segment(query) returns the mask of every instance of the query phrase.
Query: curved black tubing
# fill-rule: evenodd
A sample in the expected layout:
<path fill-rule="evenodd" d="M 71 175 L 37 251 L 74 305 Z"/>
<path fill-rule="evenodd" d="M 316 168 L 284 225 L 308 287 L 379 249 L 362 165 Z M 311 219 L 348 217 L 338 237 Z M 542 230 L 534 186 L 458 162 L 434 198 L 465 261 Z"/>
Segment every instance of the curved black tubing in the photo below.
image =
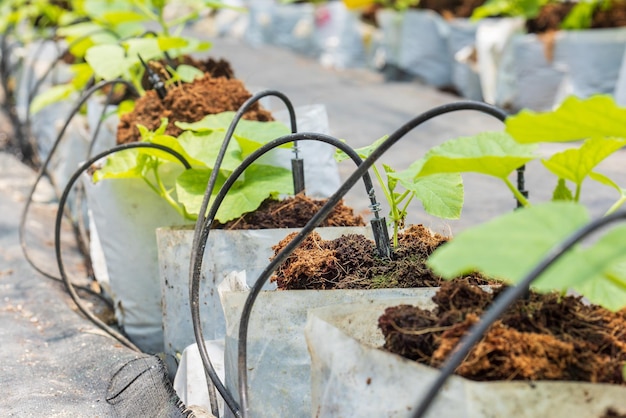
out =
<path fill-rule="evenodd" d="M 45 271 L 34 262 L 28 253 L 27 246 L 25 240 L 25 224 L 32 200 L 34 194 L 39 183 L 45 174 L 48 166 L 71 121 L 86 101 L 97 91 L 108 85 L 124 84 L 136 94 L 136 90 L 128 81 L 118 80 L 103 81 L 90 88 L 85 93 L 74 107 L 66 120 L 53 145 L 46 159 L 42 164 L 38 172 L 33 185 L 30 191 L 21 215 L 18 232 L 19 234 L 20 245 L 25 258 L 33 268 L 45 277 L 55 280 L 61 279 L 52 274 Z"/>
<path fill-rule="evenodd" d="M 455 371 L 469 353 L 475 344 L 478 343 L 490 326 L 518 299 L 527 293 L 531 285 L 550 265 L 556 261 L 577 243 L 602 227 L 615 222 L 626 220 L 626 210 L 599 219 L 590 223 L 576 232 L 563 242 L 551 250 L 548 254 L 518 285 L 508 288 L 498 296 L 482 317 L 461 339 L 451 355 L 442 366 L 437 378 L 429 388 L 424 397 L 416 409 L 413 418 L 422 418 L 447 380 Z"/>
<path fill-rule="evenodd" d="M 291 254 L 310 232 L 328 216 L 332 209 L 385 152 L 411 130 L 434 117 L 461 110 L 475 110 L 492 116 L 502 121 L 506 120 L 507 114 L 499 108 L 482 102 L 468 101 L 459 101 L 459 102 L 442 105 L 421 114 L 408 122 L 388 137 L 348 178 L 335 194 L 330 197 L 325 205 L 314 215 L 297 236 L 276 255 L 259 277 L 251 289 L 243 308 L 239 332 L 238 362 L 239 384 L 241 407 L 240 412 L 243 417 L 247 417 L 247 406 L 248 402 L 247 387 L 247 355 L 245 342 L 247 338 L 249 319 L 253 304 L 262 288 L 273 272 Z"/>
<path fill-rule="evenodd" d="M 197 253 L 202 229 L 205 228 L 207 218 L 206 213 L 209 201 L 215 187 L 220 168 L 237 125 L 245 113 L 256 103 L 265 97 L 272 96 L 279 98 L 285 105 L 289 113 L 291 129 L 292 133 L 297 132 L 296 114 L 293 105 L 287 96 L 280 92 L 273 90 L 266 90 L 255 94 L 243 103 L 236 113 L 226 133 L 208 182 L 199 213 L 194 229 L 194 234 L 192 244 L 192 256 L 190 262 L 190 300 L 194 300 L 191 290 L 196 271 L 199 278 L 201 266 L 196 267 L 197 260 L 193 255 Z M 232 411 L 236 403 L 232 397 L 227 392 L 225 387 L 221 383 L 209 358 L 202 335 L 201 328 L 198 328 L 200 340 L 196 335 L 199 351 L 205 365 L 205 371 L 208 375 L 207 381 L 209 393 L 213 390 L 209 381 L 213 382 L 229 407 Z M 193 317 L 193 301 L 191 307 Z"/>
<path fill-rule="evenodd" d="M 56 258 L 61 278 L 67 289 L 72 299 L 83 314 L 100 328 L 115 338 L 121 343 L 129 348 L 137 351 L 141 351 L 131 342 L 124 336 L 114 329 L 110 327 L 98 318 L 85 306 L 80 298 L 77 294 L 72 283 L 66 274 L 63 262 L 61 248 L 61 228 L 65 204 L 72 188 L 77 179 L 97 161 L 111 154 L 129 149 L 138 148 L 155 148 L 170 153 L 175 157 L 184 165 L 187 170 L 191 167 L 182 155 L 168 147 L 158 144 L 136 142 L 128 144 L 120 145 L 98 154 L 81 165 L 77 171 L 73 174 L 65 188 L 60 199 L 55 222 L 55 246 Z"/>
<path fill-rule="evenodd" d="M 203 340 L 199 309 L 199 292 L 200 274 L 204 252 L 212 223 L 222 202 L 230 189 L 247 168 L 265 153 L 284 144 L 301 140 L 315 140 L 330 144 L 343 151 L 358 165 L 362 163 L 361 159 L 353 149 L 343 142 L 335 138 L 326 135 L 313 133 L 296 133 L 276 139 L 266 144 L 248 156 L 228 178 L 215 198 L 208 215 L 206 224 L 201 233 L 196 251 L 191 256 L 196 269 L 192 271 L 192 279 L 190 285 L 190 302 L 192 313 L 192 319 L 196 340 L 204 366 L 211 377 L 211 379 L 222 395 L 227 405 L 236 416 L 241 416 L 241 409 L 230 393 L 214 372 Z M 366 192 L 377 206 L 375 197 L 372 192 L 373 184 L 367 171 L 363 176 Z M 240 344 L 246 345 L 245 338 Z"/>

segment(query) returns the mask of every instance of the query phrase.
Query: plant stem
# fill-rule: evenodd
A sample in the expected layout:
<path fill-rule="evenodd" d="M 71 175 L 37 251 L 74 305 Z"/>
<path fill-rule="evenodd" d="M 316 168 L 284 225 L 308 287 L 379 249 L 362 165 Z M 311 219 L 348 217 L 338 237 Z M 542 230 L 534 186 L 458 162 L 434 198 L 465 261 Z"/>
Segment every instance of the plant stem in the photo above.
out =
<path fill-rule="evenodd" d="M 153 167 L 154 176 L 157 183 L 158 187 L 157 193 L 165 199 L 179 214 L 185 218 L 188 217 L 184 208 L 177 202 L 173 199 L 165 187 L 162 181 L 158 171 L 159 164 L 157 162 Z"/>
<path fill-rule="evenodd" d="M 605 214 L 604 216 L 607 216 L 613 213 L 619 209 L 625 202 L 626 204 L 626 196 L 623 196 L 615 202 L 608 210 Z"/>
<path fill-rule="evenodd" d="M 511 182 L 507 177 L 502 178 L 502 179 L 518 201 L 523 205 L 521 206 L 527 207 L 531 206 L 530 203 L 520 192 Z"/>
<path fill-rule="evenodd" d="M 575 202 L 579 202 L 581 190 L 581 184 L 577 184 L 576 186 L 576 190 L 574 200 Z"/>

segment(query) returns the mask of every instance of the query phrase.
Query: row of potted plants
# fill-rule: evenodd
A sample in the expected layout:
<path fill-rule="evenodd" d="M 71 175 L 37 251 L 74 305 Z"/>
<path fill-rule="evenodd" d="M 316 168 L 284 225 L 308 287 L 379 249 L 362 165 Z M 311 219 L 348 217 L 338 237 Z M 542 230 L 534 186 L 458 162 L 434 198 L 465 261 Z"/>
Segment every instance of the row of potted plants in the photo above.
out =
<path fill-rule="evenodd" d="M 330 2 L 253 2 L 247 5 L 250 12 L 244 36 L 253 44 L 271 43 L 320 57 L 321 61 L 335 67 L 358 66 L 371 66 L 383 71 L 388 78 L 399 79 L 419 78 L 426 83 L 446 90 L 451 89 L 466 98 L 485 101 L 513 111 L 529 108 L 535 110 L 549 110 L 571 94 L 583 97 L 596 93 L 614 94 L 620 103 L 624 102 L 624 77 L 621 73 L 625 44 L 621 11 L 625 7 L 621 1 L 568 2 L 541 0 L 522 2 L 503 0 L 485 1 L 360 1 Z"/>
<path fill-rule="evenodd" d="M 158 280 L 155 230 L 160 226 L 197 219 L 193 237 L 188 230 L 178 244 L 160 247 L 164 289 L 168 289 L 172 280 L 190 278 L 191 316 L 202 357 L 203 334 L 206 324 L 217 324 L 220 308 L 215 298 L 209 303 L 199 296 L 204 288 L 209 296 L 229 271 L 246 265 L 250 292 L 232 286 L 220 292 L 226 316 L 224 327 L 208 331 L 208 338 L 226 337 L 227 389 L 218 385 L 232 414 L 309 414 L 312 407 L 325 415 L 336 409 L 325 388 L 341 374 L 334 371 L 344 360 L 321 366 L 315 362 L 331 359 L 330 354 L 317 355 L 316 317 L 335 325 L 335 314 L 343 318 L 338 330 L 364 336 L 355 326 L 355 318 L 373 317 L 335 309 L 348 301 L 371 301 L 415 293 L 423 301 L 435 291 L 422 292 L 409 282 L 410 290 L 330 290 L 341 272 L 352 274 L 343 286 L 355 284 L 384 288 L 403 283 L 402 276 L 386 277 L 387 271 L 366 264 L 366 270 L 379 273 L 366 280 L 356 271 L 355 244 L 327 243 L 313 236 L 301 247 L 319 251 L 311 266 L 287 257 L 357 181 L 364 180 L 368 194 L 371 183 L 366 174 L 378 157 L 406 133 L 405 127 L 371 147 L 355 152 L 327 135 L 298 134 L 293 108 L 285 98 L 292 127 L 266 121 L 272 118 L 237 81 L 223 77 L 191 77 L 186 84 L 172 66 L 152 89 L 133 102 L 118 106 L 123 113 L 115 131 L 117 141 L 128 130 L 143 142 L 165 146 L 177 153 L 176 159 L 155 149 L 136 149 L 115 154 L 85 180 L 86 189 L 104 186 L 118 190 L 104 200 L 106 205 L 118 204 L 101 212 L 118 214 L 133 209 L 112 223 L 93 224 L 101 240 L 119 230 L 121 237 L 114 240 L 110 252 L 132 259 L 131 266 L 108 262 L 109 288 L 116 303 L 118 322 L 140 348 L 154 352 L 162 350 L 161 288 Z M 377 242 L 360 239 L 367 256 L 399 261 L 419 250 L 399 250 L 410 234 L 429 238 L 417 247 L 428 259 L 409 266 L 409 271 L 422 271 L 422 275 L 456 277 L 478 269 L 489 277 L 518 282 L 553 246 L 590 220 L 579 202 L 585 180 L 616 189 L 616 204 L 607 211 L 616 211 L 625 200 L 621 186 L 596 170 L 597 165 L 624 145 L 620 122 L 624 112 L 609 97 L 599 96 L 588 100 L 568 99 L 557 111 L 544 114 L 523 113 L 506 119 L 506 132 L 494 132 L 453 140 L 435 148 L 406 170 L 379 167 L 372 173 L 383 184 L 393 226 L 393 255 L 385 251 L 376 228 Z M 270 264 L 262 268 L 270 246 L 292 231 L 284 230 L 264 243 L 262 252 L 248 245 L 254 232 L 227 245 L 244 248 L 243 260 L 236 260 L 211 227 L 239 218 L 239 224 L 267 198 L 295 192 L 299 187 L 299 156 L 278 156 L 274 158 L 293 160 L 291 173 L 260 157 L 271 149 L 297 142 L 299 147 L 315 139 L 341 148 L 359 167 L 310 221 L 300 220 L 301 231 L 280 243 Z M 428 212 L 445 218 L 459 216 L 462 200 L 462 172 L 476 172 L 499 178 L 524 208 L 444 243 L 439 237 L 409 227 L 402 235 L 402 222 L 410 200 L 419 200 Z M 617 229 L 588 248 L 578 248 L 537 284 L 538 291 L 574 289 L 592 301 L 613 309 L 622 308 L 621 229 Z M 581 140 L 586 140 L 541 161 L 554 175 L 554 200 L 563 201 L 529 208 L 530 200 L 509 180 L 512 172 L 538 157 L 532 144 Z M 113 57 L 123 48 L 121 74 L 118 62 L 105 63 L 87 52 L 86 63 L 94 74 L 109 81 L 124 73 L 140 92 L 139 72 L 157 73 L 164 65 L 155 63 L 150 72 L 131 56 L 134 41 L 122 45 L 104 44 Z M 206 94 L 220 86 L 238 99 L 228 103 L 231 113 L 195 109 L 204 97 L 189 92 L 196 87 Z M 281 265 L 276 280 L 279 284 L 294 281 L 281 279 L 289 269 L 311 289 L 316 282 L 322 290 L 261 291 L 270 274 Z M 501 110 L 477 102 L 440 107 L 417 117 L 409 123 L 412 128 L 437 115 L 456 109 L 477 108 L 503 120 L 506 116 Z M 309 361 L 302 328 L 309 308 L 335 303 L 320 314 L 312 313 L 308 329 L 313 361 L 312 381 L 321 383 L 309 392 Z M 139 283 L 137 277 L 149 269 L 148 280 L 130 293 L 146 297 L 134 306 L 120 293 Z M 613 398 L 592 405 L 594 413 L 624 406 Z M 349 353 L 334 330 L 332 347 L 340 356 Z M 622 338 L 619 323 L 607 322 L 597 326 Z M 378 375 L 368 373 L 370 380 L 359 381 L 365 389 L 380 382 Z M 449 330 L 425 328 L 410 332 L 429 335 Z M 264 303 L 264 299 L 284 299 L 286 307 Z M 501 245 L 503 232 L 516 238 L 508 245 Z M 182 48 L 182 42 L 160 41 L 173 49 Z M 351 384 L 349 392 L 363 402 L 363 395 Z M 89 209 L 95 214 L 98 206 L 88 193 Z M 246 122 L 237 120 L 246 114 L 262 120 Z M 106 12 L 130 18 L 129 10 Z M 269 217 L 275 217 L 287 209 L 272 208 Z M 174 260 L 180 273 L 168 275 Z M 203 305 L 218 313 L 198 313 Z M 158 18 L 162 4 L 152 4 Z M 199 120 L 183 119 L 192 112 Z M 248 381 L 248 364 L 255 370 Z M 216 263 L 225 257 L 230 262 L 224 265 Z M 287 350 L 283 338 L 293 342 Z M 232 394 L 242 392 L 240 402 Z M 100 109 L 110 110 L 105 100 Z M 135 256 L 131 246 L 140 246 Z M 243 207 L 252 200 L 258 204 Z M 147 113 L 157 107 L 158 114 Z M 119 289 L 113 281 L 121 280 Z"/>

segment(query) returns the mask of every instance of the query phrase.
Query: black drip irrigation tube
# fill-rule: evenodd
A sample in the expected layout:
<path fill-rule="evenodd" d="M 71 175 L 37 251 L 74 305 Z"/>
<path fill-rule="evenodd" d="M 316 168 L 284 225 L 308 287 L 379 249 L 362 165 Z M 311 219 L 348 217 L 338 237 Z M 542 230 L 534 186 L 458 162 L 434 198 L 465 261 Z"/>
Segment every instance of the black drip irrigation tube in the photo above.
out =
<path fill-rule="evenodd" d="M 239 331 L 238 363 L 239 391 L 241 406 L 237 405 L 229 394 L 224 397 L 228 406 L 237 417 L 248 417 L 247 374 L 247 333 L 252 307 L 261 289 L 272 273 L 304 239 L 318 225 L 329 215 L 332 209 L 356 183 L 360 178 L 364 177 L 377 159 L 409 131 L 427 121 L 437 116 L 456 111 L 465 110 L 475 110 L 493 116 L 501 121 L 505 120 L 507 114 L 498 108 L 481 102 L 467 101 L 462 101 L 440 106 L 423 113 L 405 124 L 391 135 L 363 162 L 358 167 L 339 189 L 311 219 L 294 239 L 279 252 L 260 275 L 251 289 L 243 308 Z M 194 267 L 198 268 L 197 259 L 201 260 L 206 243 L 205 239 L 197 248 L 198 254 L 192 254 Z M 197 312 L 199 308 L 198 301 L 192 299 L 191 303 L 194 326 L 194 331 L 199 323 Z M 217 206 L 221 202 L 216 198 L 207 219 L 212 221 L 212 217 L 217 213 Z M 198 282 L 191 282 L 191 293 L 197 292 Z M 219 195 L 223 200 L 227 186 L 226 182 L 220 191 Z M 208 359 L 201 352 L 201 357 L 206 368 Z M 196 339 L 200 348 L 203 342 L 196 332 Z M 192 271 L 193 278 L 199 279 L 199 272 Z M 208 235 L 208 227 L 203 232 L 203 239 Z M 229 179 L 233 178 L 234 172 Z"/>
<path fill-rule="evenodd" d="M 63 262 L 61 250 L 61 227 L 65 204 L 76 180 L 97 161 L 109 155 L 130 149 L 141 148 L 152 148 L 161 150 L 169 153 L 179 160 L 187 170 L 192 167 L 181 154 L 164 145 L 138 142 L 133 143 L 120 145 L 100 153 L 83 163 L 70 179 L 67 184 L 60 199 L 55 222 L 55 250 L 57 263 L 62 281 L 65 285 L 72 299 L 83 314 L 100 328 L 112 336 L 125 346 L 137 351 L 142 351 L 123 335 L 111 327 L 107 325 L 93 314 L 83 303 L 77 294 L 71 281 L 66 274 Z"/>
<path fill-rule="evenodd" d="M 30 133 L 30 109 L 32 102 L 46 79 L 49 77 L 52 72 L 58 65 L 66 54 L 70 52 L 71 48 L 92 36 L 99 33 L 109 33 L 117 38 L 117 35 L 110 29 L 103 28 L 101 29 L 96 29 L 77 38 L 67 45 L 67 47 L 57 54 L 57 56 L 42 75 L 41 77 L 36 80 L 32 89 L 28 92 L 27 105 L 27 109 L 25 124 Z M 32 80 L 34 73 L 34 69 L 31 69 L 28 74 L 29 80 L 28 78 L 27 86 L 29 86 Z M 46 40 L 49 41 L 53 41 L 54 37 Z M 33 62 L 34 63 L 38 62 L 36 58 Z"/>
<path fill-rule="evenodd" d="M 580 229 L 560 244 L 553 248 L 535 268 L 517 285 L 506 289 L 499 295 L 477 323 L 473 325 L 457 344 L 453 352 L 443 364 L 437 377 L 433 383 L 428 389 L 422 400 L 417 406 L 412 418 L 422 418 L 434 401 L 444 384 L 460 365 L 469 353 L 476 343 L 478 343 L 488 329 L 513 303 L 527 294 L 532 283 L 555 262 L 576 244 L 601 228 L 613 223 L 626 220 L 626 211 L 621 211 L 593 221 Z"/>
<path fill-rule="evenodd" d="M 41 269 L 30 256 L 28 252 L 25 235 L 25 229 L 26 221 L 33 198 L 35 192 L 40 182 L 46 173 L 48 166 L 72 119 L 83 105 L 95 92 L 108 85 L 124 84 L 136 94 L 136 91 L 132 85 L 126 81 L 117 79 L 119 80 L 103 81 L 87 90 L 75 106 L 66 120 L 53 145 L 47 157 L 41 166 L 31 189 L 28 194 L 21 216 L 18 230 L 20 245 L 25 258 L 34 269 L 45 277 L 56 281 L 60 281 L 63 279 Z M 100 128 L 102 118 L 100 118 L 97 128 L 91 140 L 90 149 L 90 153 Z M 88 292 L 96 295 L 102 297 L 102 295 L 95 293 L 87 287 L 77 287 Z M 103 110 L 103 113 L 106 109 L 106 104 Z"/>
<path fill-rule="evenodd" d="M 190 303 L 195 337 L 198 343 L 199 352 L 204 366 L 212 412 L 215 416 L 219 416 L 215 388 L 219 391 L 228 406 L 231 410 L 236 409 L 236 402 L 221 382 L 211 362 L 205 345 L 199 318 L 199 291 L 194 292 L 194 282 L 195 278 L 200 276 L 201 265 L 194 256 L 200 249 L 204 253 L 207 238 L 202 235 L 206 228 L 210 228 L 211 223 L 207 226 L 207 218 L 206 214 L 209 201 L 215 187 L 220 168 L 237 125 L 246 111 L 263 98 L 271 96 L 276 97 L 284 103 L 289 113 L 291 133 L 297 132 L 297 124 L 295 111 L 293 105 L 287 96 L 280 92 L 273 90 L 265 90 L 253 95 L 238 109 L 226 133 L 208 182 L 195 226 L 192 244 L 192 256 L 190 262 Z M 202 245 L 198 244 L 202 241 Z"/>
<path fill-rule="evenodd" d="M 253 305 L 262 287 L 267 281 L 275 269 L 284 262 L 287 258 L 313 230 L 324 219 L 328 216 L 332 209 L 385 152 L 411 130 L 434 117 L 456 111 L 465 110 L 475 110 L 492 116 L 502 121 L 506 118 L 507 114 L 499 108 L 482 102 L 468 101 L 460 101 L 455 103 L 442 105 L 425 112 L 411 120 L 390 135 L 367 159 L 363 161 L 338 190 L 310 220 L 295 238 L 278 253 L 260 275 L 251 289 L 243 308 L 242 312 L 238 338 L 239 343 L 238 350 L 238 367 L 239 389 L 242 416 L 246 418 L 248 406 L 247 385 L 247 335 L 249 320 Z M 217 209 L 211 211 L 216 214 Z"/>
<path fill-rule="evenodd" d="M 286 95 L 274 90 L 267 90 L 255 94 L 244 103 L 236 113 L 226 133 L 207 186 L 194 230 L 192 249 L 192 256 L 190 262 L 190 304 L 195 337 L 198 344 L 199 353 L 203 363 L 211 402 L 212 414 L 219 416 L 215 392 L 215 387 L 219 391 L 229 409 L 235 413 L 239 408 L 235 400 L 222 383 L 217 375 L 207 352 L 201 327 L 199 309 L 199 279 L 201 272 L 202 254 L 204 253 L 213 218 L 208 218 L 206 214 L 209 202 L 217 180 L 217 176 L 228 146 L 238 123 L 249 108 L 264 97 L 273 96 L 281 100 L 287 108 L 289 115 L 292 135 L 296 135 L 297 129 L 296 115 L 293 105 Z M 375 230 L 381 230 L 380 224 L 384 227 L 384 232 L 381 236 L 386 237 L 387 247 L 390 247 L 384 219 L 379 219 L 378 212 L 380 208 L 375 198 L 372 182 L 368 174 L 368 192 L 377 223 L 371 221 Z M 292 164 L 292 173 L 294 177 L 294 190 L 298 190 L 299 182 L 304 189 L 304 181 L 303 164 L 296 154 Z M 339 148 L 343 147 L 350 156 L 354 155 L 360 162 L 360 158 L 350 147 L 340 144 Z M 297 152 L 297 138 L 293 138 L 294 152 Z M 385 240 L 376 240 L 383 245 Z M 294 160 L 299 160 L 295 164 Z"/>
<path fill-rule="evenodd" d="M 228 178 L 218 193 L 207 216 L 207 221 L 202 233 L 198 247 L 193 248 L 192 259 L 197 269 L 192 272 L 192 281 L 190 286 L 192 317 L 197 344 L 200 349 L 202 360 L 205 368 L 212 368 L 204 343 L 202 335 L 199 311 L 199 282 L 203 256 L 212 223 L 220 206 L 230 189 L 247 168 L 266 153 L 282 145 L 296 141 L 309 140 L 323 142 L 334 146 L 347 154 L 358 166 L 362 164 L 362 160 L 354 149 L 338 139 L 327 135 L 315 133 L 294 133 L 271 141 L 255 151 L 246 158 Z M 245 416 L 240 407 L 216 375 L 212 379 L 225 401 L 227 405 L 236 416 Z M 366 191 L 372 202 L 372 207 L 379 208 L 373 191 L 373 184 L 370 175 L 366 170 L 362 175 Z M 246 347 L 246 337 L 242 340 L 240 336 L 239 347 Z M 309 235 L 302 230 L 294 240 Z M 239 368 L 241 379 L 241 373 L 246 374 L 246 368 L 242 369 L 240 363 Z M 384 224 L 384 219 L 379 218 L 376 212 L 376 219 Z M 247 397 L 242 395 L 242 406 L 247 404 L 243 401 Z M 323 216 L 315 226 L 323 221 L 326 216 Z M 336 205 L 331 205 L 331 210 Z M 292 246 L 293 240 L 288 246 Z M 262 285 L 257 288 L 260 291 Z M 253 290 L 257 287 L 255 283 Z M 240 381 L 240 391 L 242 386 Z"/>

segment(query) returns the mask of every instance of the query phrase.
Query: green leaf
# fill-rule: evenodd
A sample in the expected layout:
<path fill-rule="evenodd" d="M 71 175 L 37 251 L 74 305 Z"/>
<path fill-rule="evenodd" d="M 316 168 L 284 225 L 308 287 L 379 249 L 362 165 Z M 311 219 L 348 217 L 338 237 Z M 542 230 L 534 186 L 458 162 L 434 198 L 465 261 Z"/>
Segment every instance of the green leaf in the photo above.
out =
<path fill-rule="evenodd" d="M 221 112 L 223 113 L 208 115 L 206 116 L 198 122 L 189 123 L 181 122 L 175 122 L 175 125 L 181 129 L 186 131 L 203 132 L 210 132 L 216 130 L 226 130 L 229 126 L 234 117 L 235 112 Z"/>
<path fill-rule="evenodd" d="M 623 122 L 626 118 L 626 109 L 619 107 L 610 95 L 598 95 L 585 99 L 580 99 L 576 97 L 569 97 L 554 111 L 542 113 L 524 110 L 513 116 L 508 117 L 506 121 L 506 131 L 515 138 L 516 142 L 525 143 L 550 142 L 568 142 L 593 137 L 615 137 L 626 138 L 626 126 Z"/>
<path fill-rule="evenodd" d="M 370 145 L 362 148 L 355 149 L 355 151 L 363 160 L 370 156 L 373 151 L 380 146 L 380 144 L 384 142 L 388 137 L 387 135 L 380 138 Z M 337 150 L 335 156 L 336 162 L 340 162 L 350 158 L 347 154 L 340 150 Z"/>
<path fill-rule="evenodd" d="M 120 103 L 117 108 L 117 115 L 121 117 L 123 115 L 132 112 L 135 106 L 135 101 L 133 100 L 125 100 L 121 102 Z"/>
<path fill-rule="evenodd" d="M 189 40 L 185 38 L 181 37 L 173 37 L 159 36 L 157 38 L 158 46 L 161 51 L 166 51 L 171 49 L 182 48 L 189 46 Z"/>
<path fill-rule="evenodd" d="M 201 161 L 204 166 L 212 169 L 215 165 L 224 137 L 224 133 L 220 131 L 208 132 L 197 132 L 185 131 L 178 138 L 179 145 L 185 150 L 187 155 L 193 155 L 195 159 Z M 228 147 L 220 168 L 221 171 L 230 172 L 234 171 L 242 162 L 241 149 L 236 141 L 231 141 Z"/>
<path fill-rule="evenodd" d="M 72 93 L 76 92 L 76 90 L 72 84 L 63 84 L 61 85 L 54 86 L 37 95 L 32 101 L 30 109 L 31 114 L 35 114 L 44 108 L 50 105 L 67 99 L 71 97 Z"/>
<path fill-rule="evenodd" d="M 542 160 L 543 164 L 553 173 L 559 177 L 573 182 L 579 186 L 599 163 L 612 154 L 626 145 L 626 139 L 614 139 L 593 137 L 587 140 L 579 148 L 566 150 L 555 154 L 546 160 Z"/>
<path fill-rule="evenodd" d="M 291 130 L 287 126 L 280 122 L 272 121 L 268 122 L 264 122 L 245 120 L 241 120 L 238 124 L 234 135 L 242 150 L 242 157 L 245 158 L 261 146 L 273 140 L 290 134 Z M 281 146 L 281 148 L 289 148 L 293 146 L 289 143 Z"/>
<path fill-rule="evenodd" d="M 516 283 L 523 279 L 553 248 L 589 221 L 589 216 L 584 206 L 570 202 L 551 202 L 517 210 L 480 225 L 461 232 L 458 236 L 435 251 L 428 261 L 428 265 L 437 273 L 448 280 L 473 271 L 479 271 L 489 276 Z M 565 290 L 585 279 L 579 274 L 586 271 L 577 260 L 577 254 L 571 253 L 562 258 L 550 268 L 535 282 L 534 287 L 539 290 Z"/>
<path fill-rule="evenodd" d="M 163 53 L 159 46 L 159 41 L 155 38 L 138 38 L 134 39 L 131 39 L 122 43 L 126 49 L 126 51 L 128 58 L 133 64 L 137 64 L 140 62 L 138 56 L 140 55 L 142 59 L 146 62 L 150 60 L 162 58 L 163 57 Z"/>
<path fill-rule="evenodd" d="M 500 178 L 505 178 L 513 171 L 536 157 L 532 150 L 536 148 L 532 145 L 517 144 L 508 134 L 501 132 L 486 132 L 470 137 L 464 137 L 451 140 L 431 149 L 422 160 L 418 160 L 402 173 L 395 175 L 405 179 L 423 177 L 431 174 L 473 172 L 480 173 Z"/>
<path fill-rule="evenodd" d="M 252 121 L 243 119 L 238 122 L 234 135 L 234 138 L 239 145 L 242 159 L 264 144 L 278 138 L 291 133 L 290 129 L 280 122 L 266 122 Z M 176 126 L 186 131 L 192 131 L 200 133 L 205 132 L 220 132 L 222 140 L 234 117 L 235 112 L 224 112 L 213 115 L 208 115 L 198 122 L 192 123 L 185 123 L 177 122 Z M 280 147 L 286 148 L 291 147 L 290 143 Z"/>
<path fill-rule="evenodd" d="M 97 76 L 105 80 L 111 80 L 124 74 L 129 69 L 129 64 L 125 57 L 125 51 L 120 45 L 96 45 L 88 50 L 85 56 L 85 60 L 91 67 Z"/>
<path fill-rule="evenodd" d="M 598 250 L 595 245 L 592 254 L 586 254 L 586 258 L 590 264 L 593 263 L 597 268 L 594 275 L 586 280 L 574 286 L 575 290 L 583 295 L 591 302 L 602 306 L 613 311 L 617 311 L 626 307 L 626 261 L 623 256 L 624 252 L 623 236 L 626 231 L 623 226 L 610 232 L 610 236 L 606 236 L 602 238 L 603 244 Z"/>
<path fill-rule="evenodd" d="M 552 201 L 573 201 L 574 199 L 573 195 L 571 191 L 567 186 L 565 180 L 561 178 L 559 178 L 557 185 L 553 193 Z"/>
<path fill-rule="evenodd" d="M 76 91 L 82 90 L 89 82 L 94 73 L 91 67 L 86 63 L 80 63 L 71 65 L 70 69 L 74 75 L 71 83 Z"/>
<path fill-rule="evenodd" d="M 138 178 L 142 176 L 143 170 L 143 166 L 138 163 L 138 159 L 139 153 L 138 149 L 130 149 L 115 153 L 115 154 L 108 157 L 104 166 L 94 172 L 93 178 L 94 184 L 104 179 L 127 178 Z"/>
<path fill-rule="evenodd" d="M 531 19 L 537 16 L 543 3 L 541 0 L 519 0 L 515 1 L 509 0 L 488 0 L 483 5 L 476 8 L 473 12 L 471 18 L 475 20 L 490 17 L 502 16 L 515 17 L 522 17 L 527 19 Z"/>
<path fill-rule="evenodd" d="M 419 178 L 414 181 L 408 182 L 400 180 L 400 183 L 408 190 L 412 191 L 417 199 L 421 201 L 425 211 L 431 215 L 446 219 L 457 219 L 460 217 L 464 200 L 464 191 L 462 178 L 460 174 L 456 173 L 437 174 Z"/>
<path fill-rule="evenodd" d="M 176 68 L 175 72 L 179 79 L 184 82 L 189 83 L 193 82 L 196 78 L 200 78 L 204 76 L 203 72 L 197 68 L 189 65 L 180 65 Z"/>
<path fill-rule="evenodd" d="M 616 189 L 621 196 L 626 196 L 626 189 L 623 189 L 612 180 L 608 177 L 600 173 L 594 172 L 593 172 L 589 174 L 589 175 L 591 179 L 600 183 Z"/>
<path fill-rule="evenodd" d="M 592 22 L 594 13 L 598 5 L 598 2 L 587 2 L 583 1 L 575 4 L 560 25 L 560 29 L 571 30 L 590 29 Z"/>
<path fill-rule="evenodd" d="M 146 16 L 140 13 L 128 10 L 117 10 L 115 11 L 110 11 L 106 12 L 101 15 L 99 20 L 106 24 L 111 26 L 115 26 L 119 24 L 131 22 L 142 22 L 147 20 Z"/>
<path fill-rule="evenodd" d="M 293 180 L 289 170 L 272 166 L 252 165 L 245 171 L 245 180 L 234 185 L 219 208 L 216 219 L 223 223 L 239 217 L 245 213 L 256 210 L 265 199 L 270 197 L 275 198 L 280 194 L 293 194 Z M 176 189 L 179 201 L 183 204 L 187 212 L 194 215 L 198 215 L 211 171 L 207 169 L 192 169 L 184 172 L 178 177 Z M 217 185 L 215 195 L 223 183 L 223 179 Z"/>

